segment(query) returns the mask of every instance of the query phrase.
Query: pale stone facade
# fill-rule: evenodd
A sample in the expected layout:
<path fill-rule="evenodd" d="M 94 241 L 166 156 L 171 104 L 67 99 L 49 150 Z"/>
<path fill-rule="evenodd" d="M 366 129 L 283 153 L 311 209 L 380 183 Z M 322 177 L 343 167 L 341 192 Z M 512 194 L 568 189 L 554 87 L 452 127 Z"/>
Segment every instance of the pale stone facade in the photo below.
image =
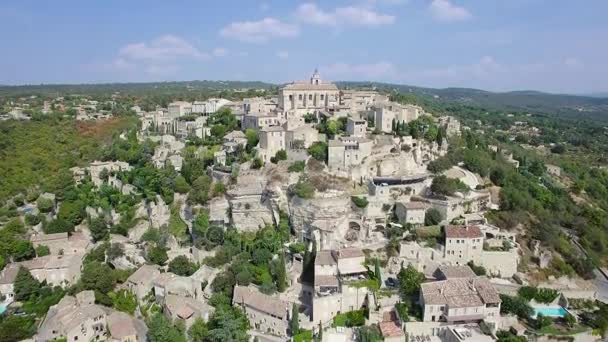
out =
<path fill-rule="evenodd" d="M 393 123 L 407 123 L 417 119 L 423 112 L 422 108 L 414 105 L 404 105 L 393 102 L 376 103 L 372 108 L 375 120 L 375 129 L 385 133 L 391 133 L 393 129 Z"/>
<path fill-rule="evenodd" d="M 472 260 L 475 264 L 479 264 L 482 256 L 484 236 L 478 226 L 447 226 L 445 229 L 445 234 L 446 238 L 445 243 L 445 255 L 446 260 L 457 265 L 463 265 Z"/>
<path fill-rule="evenodd" d="M 282 337 L 287 337 L 290 315 L 291 311 L 291 307 L 288 303 L 273 296 L 266 295 L 262 293 L 256 288 L 252 286 L 246 287 L 238 285 L 234 287 L 233 305 L 242 307 L 250 322 L 252 329 L 265 333 Z"/>
<path fill-rule="evenodd" d="M 338 107 L 340 100 L 340 93 L 335 84 L 324 82 L 321 78 L 317 70 L 316 70 L 308 81 L 298 81 L 288 84 L 279 90 L 279 107 L 285 111 L 299 115 L 303 115 L 307 113 L 313 113 L 330 108 Z"/>
<path fill-rule="evenodd" d="M 366 135 L 367 127 L 367 121 L 365 120 L 360 119 L 348 118 L 347 121 L 347 125 L 346 130 L 349 135 L 357 137 L 363 137 Z"/>
<path fill-rule="evenodd" d="M 177 102 L 173 102 L 168 105 L 168 112 L 169 116 L 174 118 L 183 116 L 188 115 L 192 113 L 192 104 L 188 102 L 180 101 L 175 101 Z"/>
<path fill-rule="evenodd" d="M 500 299 L 497 292 L 491 283 L 485 278 L 467 278 L 451 279 L 421 284 L 421 289 L 419 302 L 423 308 L 423 321 L 437 322 L 441 321 L 445 322 L 458 323 L 480 321 L 486 319 L 495 319 L 499 317 L 500 313 Z"/>

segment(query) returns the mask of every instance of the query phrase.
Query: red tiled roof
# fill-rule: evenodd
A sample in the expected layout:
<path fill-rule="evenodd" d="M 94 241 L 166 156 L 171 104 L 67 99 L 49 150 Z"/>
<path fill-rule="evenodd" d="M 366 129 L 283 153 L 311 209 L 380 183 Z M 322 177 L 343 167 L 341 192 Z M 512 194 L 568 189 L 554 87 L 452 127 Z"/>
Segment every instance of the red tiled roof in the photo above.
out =
<path fill-rule="evenodd" d="M 401 329 L 397 324 L 397 323 L 393 321 L 388 321 L 390 322 L 382 322 L 378 324 L 383 337 L 389 337 L 402 336 L 405 334 L 404 333 Z"/>
<path fill-rule="evenodd" d="M 478 226 L 447 226 L 445 229 L 447 239 L 448 238 L 480 238 L 484 236 Z"/>

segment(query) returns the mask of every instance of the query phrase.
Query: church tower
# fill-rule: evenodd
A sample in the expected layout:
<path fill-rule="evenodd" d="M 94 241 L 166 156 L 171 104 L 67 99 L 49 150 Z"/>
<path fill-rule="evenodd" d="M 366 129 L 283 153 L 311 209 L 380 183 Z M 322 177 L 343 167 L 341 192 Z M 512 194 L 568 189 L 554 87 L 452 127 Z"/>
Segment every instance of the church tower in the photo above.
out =
<path fill-rule="evenodd" d="M 316 68 L 310 80 L 311 84 L 314 85 L 318 85 L 322 83 L 322 81 L 317 68 Z"/>

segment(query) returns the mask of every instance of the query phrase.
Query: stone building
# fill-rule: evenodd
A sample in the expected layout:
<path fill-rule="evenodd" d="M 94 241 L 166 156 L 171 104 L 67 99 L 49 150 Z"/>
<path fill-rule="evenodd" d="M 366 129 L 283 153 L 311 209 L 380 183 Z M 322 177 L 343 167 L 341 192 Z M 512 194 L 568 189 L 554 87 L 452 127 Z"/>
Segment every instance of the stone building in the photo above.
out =
<path fill-rule="evenodd" d="M 287 337 L 291 310 L 290 304 L 273 296 L 266 295 L 253 286 L 246 287 L 238 285 L 234 287 L 233 299 L 232 302 L 234 306 L 240 306 L 245 312 L 253 329 L 261 332 L 283 337 Z"/>
<path fill-rule="evenodd" d="M 293 113 L 297 115 L 303 115 L 307 113 L 313 113 L 331 108 L 338 107 L 340 100 L 340 92 L 335 84 L 326 82 L 322 80 L 317 70 L 315 71 L 308 81 L 296 81 L 286 85 L 279 90 L 279 107 L 285 111 Z"/>
<path fill-rule="evenodd" d="M 395 208 L 395 213 L 400 222 L 404 224 L 411 224 L 415 226 L 419 226 L 424 224 L 427 205 L 426 203 L 414 201 L 415 202 L 400 202 L 396 203 Z"/>
<path fill-rule="evenodd" d="M 324 250 L 318 251 L 315 259 L 314 274 L 314 292 L 312 302 L 312 320 L 315 322 L 328 322 L 338 313 L 357 310 L 369 303 L 368 295 L 370 291 L 365 287 L 352 286 L 352 283 L 364 278 L 367 271 L 364 265 L 365 259 L 365 255 L 360 249 L 352 248 L 346 248 L 337 250 Z"/>
<path fill-rule="evenodd" d="M 486 319 L 497 319 L 500 315 L 500 298 L 496 290 L 488 279 L 471 277 L 473 278 L 462 278 L 450 279 L 426 283 L 421 284 L 420 298 L 419 300 L 420 304 L 423 308 L 423 321 L 428 322 L 447 322 L 454 323 L 477 322 Z"/>
<path fill-rule="evenodd" d="M 167 295 L 163 301 L 163 312 L 167 317 L 173 321 L 178 319 L 184 321 L 186 328 L 188 328 L 199 318 L 203 319 L 206 323 L 209 320 L 215 309 L 211 306 L 201 299 L 194 300 L 191 298 L 175 295 Z"/>
<path fill-rule="evenodd" d="M 383 102 L 375 104 L 372 108 L 375 120 L 375 129 L 385 133 L 391 133 L 393 130 L 393 123 L 407 123 L 417 119 L 423 112 L 422 108 L 414 105 L 407 104 L 405 105 L 393 102 Z"/>
<path fill-rule="evenodd" d="M 160 271 L 157 266 L 153 265 L 143 265 L 127 278 L 125 284 L 128 289 L 137 296 L 138 299 L 141 300 L 146 296 L 151 293 L 154 287 L 153 283 L 156 278 L 160 275 Z"/>
<path fill-rule="evenodd" d="M 457 265 L 463 265 L 471 261 L 478 265 L 479 265 L 482 257 L 484 236 L 478 226 L 447 226 L 445 229 L 445 259 Z"/>
<path fill-rule="evenodd" d="M 192 113 L 192 104 L 188 102 L 182 101 L 175 101 L 177 102 L 173 102 L 168 105 L 168 112 L 169 116 L 174 118 L 183 116 L 188 115 Z"/>
<path fill-rule="evenodd" d="M 358 137 L 363 137 L 366 135 L 367 129 L 367 121 L 362 119 L 356 119 L 349 117 L 347 120 L 346 129 L 347 133 L 351 136 Z"/>
<path fill-rule="evenodd" d="M 77 297 L 70 296 L 66 296 L 59 301 L 60 302 L 50 308 L 35 337 L 35 341 L 40 342 L 44 342 L 62 338 L 66 338 L 67 341 L 85 341 L 105 339 L 107 322 L 107 315 L 101 306 L 94 304 L 94 295 L 93 291 L 85 291 L 78 294 Z"/>
<path fill-rule="evenodd" d="M 369 139 L 360 137 L 341 137 L 328 141 L 328 165 L 330 169 L 334 169 L 338 171 L 347 171 L 353 166 L 362 164 L 364 159 L 372 153 L 373 141 Z"/>
<path fill-rule="evenodd" d="M 278 151 L 286 149 L 286 133 L 284 129 L 280 126 L 274 126 L 272 127 L 268 127 L 262 128 L 259 132 L 259 139 L 258 156 L 265 162 L 270 162 L 270 159 L 275 156 Z"/>

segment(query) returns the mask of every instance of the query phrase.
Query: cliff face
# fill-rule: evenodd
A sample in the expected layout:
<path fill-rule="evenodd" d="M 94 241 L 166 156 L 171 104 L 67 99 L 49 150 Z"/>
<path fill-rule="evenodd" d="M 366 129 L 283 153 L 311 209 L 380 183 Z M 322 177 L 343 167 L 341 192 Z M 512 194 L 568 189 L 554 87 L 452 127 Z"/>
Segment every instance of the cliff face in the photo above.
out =
<path fill-rule="evenodd" d="M 317 244 L 317 248 L 322 249 L 337 248 L 341 243 L 346 241 L 345 237 L 349 228 L 349 222 L 352 214 L 349 195 L 342 192 L 331 192 L 318 194 L 315 198 L 308 200 L 300 198 L 296 196 L 292 197 L 289 202 L 289 211 L 293 228 L 298 236 L 304 236 L 316 240 Z"/>

